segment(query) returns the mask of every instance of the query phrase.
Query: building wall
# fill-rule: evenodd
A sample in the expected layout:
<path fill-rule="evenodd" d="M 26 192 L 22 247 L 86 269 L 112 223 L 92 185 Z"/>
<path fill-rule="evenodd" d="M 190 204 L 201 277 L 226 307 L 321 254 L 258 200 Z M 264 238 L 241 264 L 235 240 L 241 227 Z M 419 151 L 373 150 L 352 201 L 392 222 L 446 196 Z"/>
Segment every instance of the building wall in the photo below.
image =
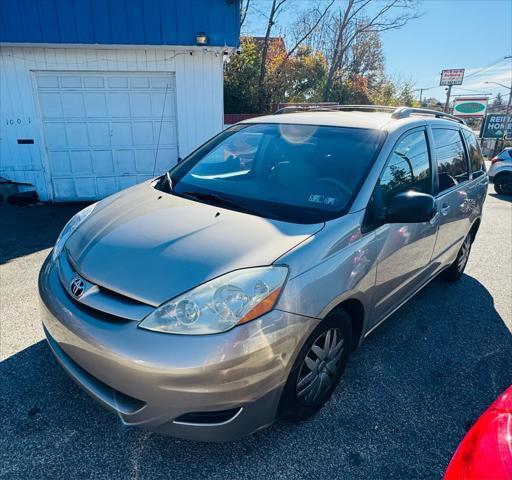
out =
<path fill-rule="evenodd" d="M 236 47 L 239 43 L 239 0 L 22 0 L 0 0 L 0 42 L 62 44 L 143 45 L 195 45 L 196 34 L 203 32 L 207 35 L 209 46 L 225 46 Z"/>
<path fill-rule="evenodd" d="M 0 46 L 0 175 L 14 181 L 27 182 L 35 185 L 41 200 L 52 200 L 50 174 L 47 167 L 47 154 L 41 124 L 36 87 L 34 81 L 36 72 L 58 71 L 95 72 L 174 72 L 176 85 L 177 134 L 178 153 L 182 158 L 223 128 L 223 59 L 222 50 L 193 48 L 141 47 L 114 48 L 96 47 L 72 47 L 68 48 Z M 33 139 L 35 144 L 18 144 L 18 139 Z"/>

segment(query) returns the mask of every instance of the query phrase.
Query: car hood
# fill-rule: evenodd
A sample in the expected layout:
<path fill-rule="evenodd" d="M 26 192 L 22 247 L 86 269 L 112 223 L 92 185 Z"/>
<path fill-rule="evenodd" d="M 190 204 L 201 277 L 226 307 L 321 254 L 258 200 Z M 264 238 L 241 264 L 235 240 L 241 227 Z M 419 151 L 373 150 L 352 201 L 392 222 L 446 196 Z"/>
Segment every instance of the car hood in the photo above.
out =
<path fill-rule="evenodd" d="M 289 250 L 321 229 L 323 224 L 302 225 L 273 220 L 217 207 L 157 191 L 148 182 L 122 192 L 99 203 L 93 212 L 68 239 L 66 248 L 78 273 L 91 282 L 105 288 L 139 301 L 156 306 L 210 279 L 236 269 L 270 264 Z"/>

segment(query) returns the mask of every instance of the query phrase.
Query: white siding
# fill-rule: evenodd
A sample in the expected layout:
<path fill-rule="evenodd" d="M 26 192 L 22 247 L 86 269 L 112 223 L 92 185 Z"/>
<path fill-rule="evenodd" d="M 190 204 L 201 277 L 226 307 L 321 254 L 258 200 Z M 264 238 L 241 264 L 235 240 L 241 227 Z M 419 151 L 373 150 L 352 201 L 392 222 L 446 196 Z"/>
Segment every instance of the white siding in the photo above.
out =
<path fill-rule="evenodd" d="M 176 86 L 177 141 L 179 155 L 183 157 L 223 128 L 223 86 L 222 55 L 217 52 L 194 49 L 192 56 L 189 50 L 174 50 L 167 48 L 61 48 L 11 47 L 1 46 L 0 51 L 0 175 L 15 181 L 34 183 L 42 201 L 52 199 L 47 149 L 43 133 L 35 79 L 38 72 L 60 71 L 93 72 L 161 72 L 174 73 Z M 34 145 L 18 145 L 17 139 L 34 139 Z"/>

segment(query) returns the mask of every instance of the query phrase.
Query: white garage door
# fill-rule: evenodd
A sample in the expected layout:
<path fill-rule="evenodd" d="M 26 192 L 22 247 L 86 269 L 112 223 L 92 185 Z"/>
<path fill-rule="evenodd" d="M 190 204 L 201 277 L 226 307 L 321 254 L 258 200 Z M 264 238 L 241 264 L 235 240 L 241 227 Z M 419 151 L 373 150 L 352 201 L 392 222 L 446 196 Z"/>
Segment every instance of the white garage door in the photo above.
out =
<path fill-rule="evenodd" d="M 36 76 L 39 101 L 54 197 L 56 201 L 98 199 L 151 177 L 169 168 L 176 163 L 177 156 L 175 102 L 175 83 L 173 74 L 78 72 L 38 72 Z"/>

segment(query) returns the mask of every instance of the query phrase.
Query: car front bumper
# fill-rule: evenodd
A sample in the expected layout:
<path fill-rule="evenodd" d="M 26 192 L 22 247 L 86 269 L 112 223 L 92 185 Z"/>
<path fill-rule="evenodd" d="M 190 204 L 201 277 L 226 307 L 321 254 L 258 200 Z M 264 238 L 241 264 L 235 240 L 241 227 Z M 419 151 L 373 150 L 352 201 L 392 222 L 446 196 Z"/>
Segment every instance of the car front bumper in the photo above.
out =
<path fill-rule="evenodd" d="M 43 326 L 51 349 L 66 372 L 88 393 L 99 402 L 117 413 L 122 422 L 178 437 L 204 441 L 227 441 L 236 439 L 265 427 L 274 421 L 282 390 L 297 354 L 308 335 L 318 325 L 318 320 L 275 310 L 253 321 L 221 334 L 193 336 L 166 334 L 140 329 L 136 321 L 107 317 L 80 305 L 67 294 L 49 257 L 43 266 L 39 278 Z M 186 421 L 175 420 L 187 414 L 194 414 L 193 419 L 199 418 L 196 413 L 227 411 L 234 413 L 222 421 Z"/>

